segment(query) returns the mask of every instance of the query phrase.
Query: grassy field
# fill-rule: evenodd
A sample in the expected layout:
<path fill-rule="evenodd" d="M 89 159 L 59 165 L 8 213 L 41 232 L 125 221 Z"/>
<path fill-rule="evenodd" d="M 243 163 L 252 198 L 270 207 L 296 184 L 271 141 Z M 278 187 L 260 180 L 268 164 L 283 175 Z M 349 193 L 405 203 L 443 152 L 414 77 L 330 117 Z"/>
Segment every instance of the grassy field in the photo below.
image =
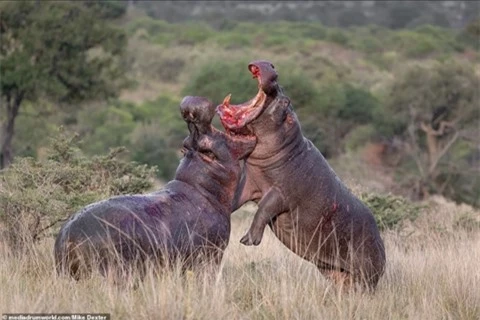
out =
<path fill-rule="evenodd" d="M 480 319 L 480 275 L 478 268 L 480 257 L 480 231 L 468 225 L 478 223 L 479 214 L 469 209 L 439 200 L 429 207 L 415 223 L 399 231 L 388 231 L 383 234 L 387 251 L 387 269 L 375 294 L 371 295 L 356 293 L 342 294 L 323 278 L 313 265 L 302 260 L 289 251 L 268 230 L 261 245 L 257 247 L 247 247 L 240 245 L 239 240 L 251 221 L 252 215 L 247 209 L 232 216 L 232 231 L 231 240 L 218 275 L 187 273 L 186 278 L 173 271 L 157 276 L 150 274 L 137 290 L 114 287 L 99 276 L 77 283 L 72 280 L 55 276 L 53 260 L 53 240 L 49 239 L 37 245 L 29 255 L 14 258 L 4 247 L 0 255 L 0 312 L 103 312 L 112 314 L 112 319 L 470 319 Z M 468 212 L 474 219 L 462 228 L 454 227 L 459 215 Z"/>

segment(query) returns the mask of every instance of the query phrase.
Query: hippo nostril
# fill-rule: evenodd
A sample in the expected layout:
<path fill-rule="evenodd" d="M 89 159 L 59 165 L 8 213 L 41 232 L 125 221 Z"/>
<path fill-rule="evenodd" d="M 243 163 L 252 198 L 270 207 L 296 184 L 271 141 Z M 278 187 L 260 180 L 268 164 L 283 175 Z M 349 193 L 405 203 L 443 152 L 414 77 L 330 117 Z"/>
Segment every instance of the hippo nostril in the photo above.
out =
<path fill-rule="evenodd" d="M 260 75 L 260 71 L 259 67 L 258 67 L 255 65 L 251 64 L 250 66 L 249 64 L 249 69 L 251 73 L 252 73 L 254 77 L 258 77 Z"/>

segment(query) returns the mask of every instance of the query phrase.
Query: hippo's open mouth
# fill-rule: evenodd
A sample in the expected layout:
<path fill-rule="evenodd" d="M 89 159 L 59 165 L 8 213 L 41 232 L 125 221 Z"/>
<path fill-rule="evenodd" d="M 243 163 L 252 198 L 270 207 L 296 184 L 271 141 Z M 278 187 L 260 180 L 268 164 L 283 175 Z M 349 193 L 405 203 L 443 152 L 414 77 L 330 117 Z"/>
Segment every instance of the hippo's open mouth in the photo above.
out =
<path fill-rule="evenodd" d="M 217 112 L 220 116 L 222 124 L 225 128 L 233 131 L 237 131 L 245 127 L 249 123 L 258 117 L 262 110 L 263 110 L 263 106 L 266 99 L 266 94 L 260 89 L 255 97 L 248 101 L 244 103 L 236 105 L 230 104 L 230 99 L 231 95 L 228 95 L 224 100 L 222 104 L 217 107 Z"/>
<path fill-rule="evenodd" d="M 228 132 L 233 133 L 244 133 L 246 126 L 260 115 L 266 106 L 267 94 L 265 88 L 269 87 L 272 82 L 276 82 L 277 74 L 273 69 L 273 65 L 265 61 L 256 62 L 250 63 L 248 67 L 254 78 L 258 79 L 258 92 L 255 97 L 244 103 L 235 105 L 230 103 L 230 94 L 224 99 L 223 103 L 218 106 L 216 110 L 220 117 L 221 123 Z"/>

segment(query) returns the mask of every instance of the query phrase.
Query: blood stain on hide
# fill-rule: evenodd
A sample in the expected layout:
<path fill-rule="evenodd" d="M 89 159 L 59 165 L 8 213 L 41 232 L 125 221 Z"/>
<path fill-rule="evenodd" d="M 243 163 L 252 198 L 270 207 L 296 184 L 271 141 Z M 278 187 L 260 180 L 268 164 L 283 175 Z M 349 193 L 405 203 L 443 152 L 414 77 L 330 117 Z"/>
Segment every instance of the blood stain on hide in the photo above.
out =
<path fill-rule="evenodd" d="M 336 212 L 338 208 L 338 205 L 335 201 L 332 206 L 332 211 L 335 212 Z"/>
<path fill-rule="evenodd" d="M 162 217 L 163 215 L 163 211 L 161 207 L 161 205 L 164 203 L 160 202 L 155 202 L 155 203 L 145 206 L 144 211 L 145 209 L 145 214 L 146 212 L 149 216 L 156 217 Z"/>

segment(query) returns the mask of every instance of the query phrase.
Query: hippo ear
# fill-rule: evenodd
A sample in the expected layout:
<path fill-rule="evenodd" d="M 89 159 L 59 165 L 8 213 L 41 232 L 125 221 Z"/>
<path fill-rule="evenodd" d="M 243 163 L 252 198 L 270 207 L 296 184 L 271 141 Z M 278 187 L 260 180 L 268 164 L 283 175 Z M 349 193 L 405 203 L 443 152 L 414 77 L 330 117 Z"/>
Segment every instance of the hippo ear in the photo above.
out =
<path fill-rule="evenodd" d="M 227 140 L 229 147 L 230 151 L 235 159 L 240 160 L 245 158 L 254 150 L 257 140 L 255 136 L 243 136 L 239 138 L 231 136 L 227 136 Z"/>

